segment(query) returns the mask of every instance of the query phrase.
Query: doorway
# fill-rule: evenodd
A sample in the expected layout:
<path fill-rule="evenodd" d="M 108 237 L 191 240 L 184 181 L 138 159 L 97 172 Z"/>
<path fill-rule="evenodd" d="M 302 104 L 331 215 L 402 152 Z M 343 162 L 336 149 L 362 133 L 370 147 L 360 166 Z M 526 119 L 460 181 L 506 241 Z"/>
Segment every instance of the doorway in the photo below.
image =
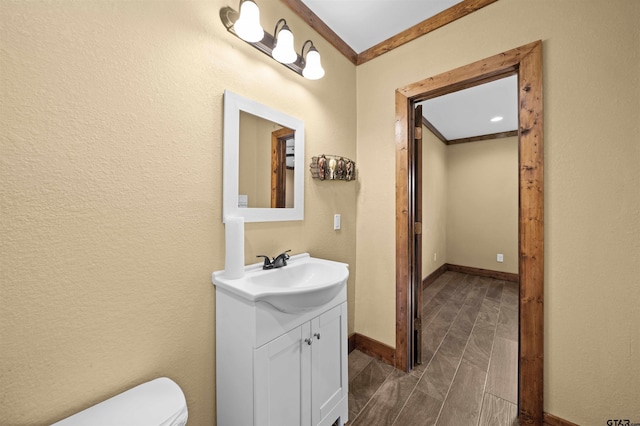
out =
<path fill-rule="evenodd" d="M 543 373 L 543 285 L 544 263 L 543 206 L 543 116 L 542 93 L 542 41 L 537 41 L 403 87 L 396 91 L 396 344 L 395 359 L 396 367 L 405 371 L 412 370 L 414 351 L 414 304 L 419 303 L 421 278 L 415 276 L 415 235 L 419 228 L 412 213 L 415 204 L 412 145 L 415 136 L 414 103 L 498 79 L 514 73 L 518 76 L 519 209 L 519 326 L 518 409 L 521 424 L 542 424 Z"/>

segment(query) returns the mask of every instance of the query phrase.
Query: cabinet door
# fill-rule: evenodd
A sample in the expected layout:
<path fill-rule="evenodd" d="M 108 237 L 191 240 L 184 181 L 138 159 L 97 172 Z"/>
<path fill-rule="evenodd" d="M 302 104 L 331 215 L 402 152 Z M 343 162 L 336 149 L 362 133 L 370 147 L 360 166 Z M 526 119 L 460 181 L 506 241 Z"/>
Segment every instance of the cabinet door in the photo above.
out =
<path fill-rule="evenodd" d="M 311 330 L 313 342 L 311 346 L 311 352 L 312 424 L 316 425 L 325 423 L 332 424 L 336 418 L 327 419 L 326 417 L 348 394 L 347 355 L 347 321 L 346 302 L 311 320 Z M 343 413 L 343 421 L 346 421 L 345 414 Z"/>
<path fill-rule="evenodd" d="M 254 424 L 262 426 L 290 426 L 309 425 L 311 417 L 310 412 L 311 397 L 310 392 L 310 357 L 311 345 L 304 341 L 310 334 L 310 324 L 306 323 L 295 329 L 254 350 L 254 370 L 255 413 Z"/>

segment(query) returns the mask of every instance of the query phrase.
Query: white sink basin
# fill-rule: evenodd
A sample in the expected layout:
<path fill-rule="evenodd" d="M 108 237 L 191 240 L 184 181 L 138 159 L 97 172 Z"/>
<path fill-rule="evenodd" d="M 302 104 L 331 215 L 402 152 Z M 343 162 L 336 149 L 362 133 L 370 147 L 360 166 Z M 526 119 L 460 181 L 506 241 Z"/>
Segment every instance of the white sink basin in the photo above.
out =
<path fill-rule="evenodd" d="M 322 305 L 332 300 L 346 284 L 349 275 L 348 264 L 311 257 L 308 253 L 293 256 L 287 261 L 287 265 L 279 269 L 262 270 L 262 262 L 246 266 L 244 277 L 237 279 L 228 279 L 224 277 L 224 271 L 213 272 L 212 280 L 215 285 L 252 302 L 263 301 L 284 312 L 291 313 L 299 313 Z"/>

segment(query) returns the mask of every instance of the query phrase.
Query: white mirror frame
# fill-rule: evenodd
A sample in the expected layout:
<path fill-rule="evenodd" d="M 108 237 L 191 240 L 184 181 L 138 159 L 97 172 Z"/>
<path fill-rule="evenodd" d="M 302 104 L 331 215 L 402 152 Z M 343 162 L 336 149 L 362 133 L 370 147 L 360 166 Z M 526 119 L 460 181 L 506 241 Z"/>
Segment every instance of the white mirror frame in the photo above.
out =
<path fill-rule="evenodd" d="M 248 99 L 229 91 L 225 89 L 224 96 L 223 162 L 223 223 L 228 216 L 243 217 L 245 222 L 295 221 L 304 219 L 304 122 L 252 100 Z M 294 139 L 295 154 L 294 161 L 294 185 L 293 208 L 238 208 L 239 180 L 239 136 L 240 110 L 295 130 Z"/>

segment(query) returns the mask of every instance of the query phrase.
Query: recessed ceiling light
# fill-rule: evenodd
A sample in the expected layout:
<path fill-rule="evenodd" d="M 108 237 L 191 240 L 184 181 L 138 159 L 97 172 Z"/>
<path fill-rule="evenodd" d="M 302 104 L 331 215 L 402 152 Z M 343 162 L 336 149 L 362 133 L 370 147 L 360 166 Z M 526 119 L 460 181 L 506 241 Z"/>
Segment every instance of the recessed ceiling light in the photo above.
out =
<path fill-rule="evenodd" d="M 490 119 L 491 122 L 498 122 L 504 119 L 503 118 L 502 116 L 496 116 Z"/>

